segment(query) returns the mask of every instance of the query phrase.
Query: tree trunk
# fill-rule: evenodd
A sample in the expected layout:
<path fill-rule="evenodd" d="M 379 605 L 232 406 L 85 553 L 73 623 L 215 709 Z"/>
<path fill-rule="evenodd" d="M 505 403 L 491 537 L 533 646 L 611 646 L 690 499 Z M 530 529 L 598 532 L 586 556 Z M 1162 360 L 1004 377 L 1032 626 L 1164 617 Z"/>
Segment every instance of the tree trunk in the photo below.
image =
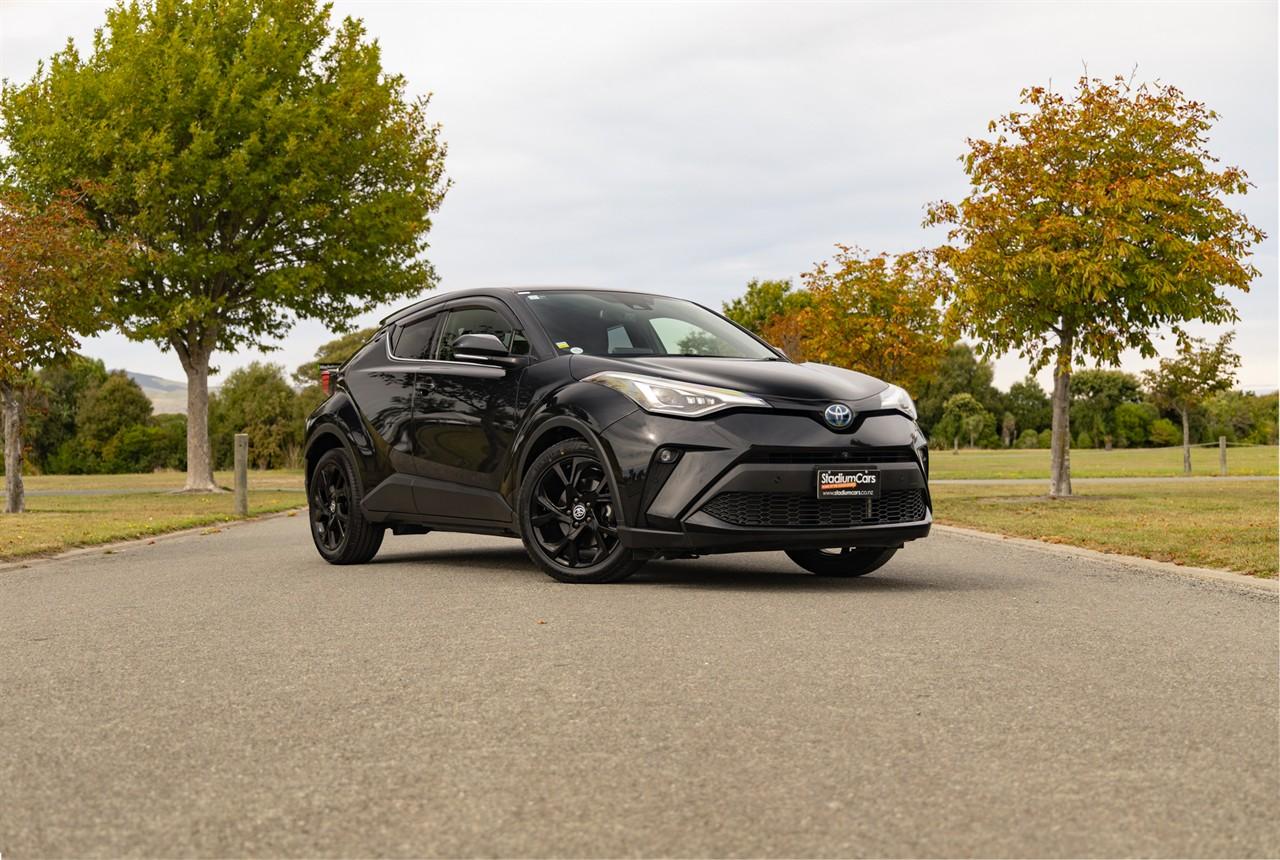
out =
<path fill-rule="evenodd" d="M 214 481 L 211 460 L 211 450 L 208 425 L 209 400 L 208 393 L 208 379 L 213 340 L 207 337 L 190 344 L 173 343 L 187 377 L 187 475 L 184 490 L 190 492 L 216 492 L 220 490 Z"/>
<path fill-rule="evenodd" d="M 1180 409 L 1183 435 L 1183 471 L 1184 475 L 1188 476 L 1192 474 L 1191 459 L 1191 451 L 1189 437 L 1189 411 L 1186 409 Z"/>
<path fill-rule="evenodd" d="M 23 453 L 21 434 L 21 404 L 20 391 L 6 385 L 0 387 L 0 404 L 2 404 L 5 460 L 5 513 L 22 513 L 25 507 L 24 489 L 22 477 Z"/>
<path fill-rule="evenodd" d="M 1052 399 L 1051 474 L 1050 496 L 1056 498 L 1072 495 L 1070 472 L 1070 423 L 1069 418 L 1070 396 L 1070 384 L 1073 338 L 1071 333 L 1063 335 L 1054 371 L 1054 386 Z"/>

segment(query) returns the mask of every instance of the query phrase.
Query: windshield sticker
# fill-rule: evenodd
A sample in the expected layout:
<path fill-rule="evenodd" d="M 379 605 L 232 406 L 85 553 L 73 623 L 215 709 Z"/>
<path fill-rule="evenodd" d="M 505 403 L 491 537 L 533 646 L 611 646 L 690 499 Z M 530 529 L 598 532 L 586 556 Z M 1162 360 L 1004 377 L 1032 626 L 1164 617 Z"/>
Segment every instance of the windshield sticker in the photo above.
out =
<path fill-rule="evenodd" d="M 568 342 L 560 341 L 554 345 L 559 349 L 569 349 L 570 346 Z"/>

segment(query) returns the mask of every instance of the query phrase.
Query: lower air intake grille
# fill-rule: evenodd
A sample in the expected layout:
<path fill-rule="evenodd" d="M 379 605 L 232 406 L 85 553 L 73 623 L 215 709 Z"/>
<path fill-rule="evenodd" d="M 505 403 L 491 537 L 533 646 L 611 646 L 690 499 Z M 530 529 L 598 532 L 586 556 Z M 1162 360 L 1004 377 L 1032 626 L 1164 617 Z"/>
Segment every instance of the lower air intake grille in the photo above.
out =
<path fill-rule="evenodd" d="M 818 499 L 807 494 L 754 492 L 722 492 L 702 507 L 702 511 L 725 522 L 740 526 L 791 528 L 845 527 L 918 522 L 924 519 L 926 511 L 923 491 L 919 489 L 889 491 L 878 499 L 868 500 L 864 498 Z"/>

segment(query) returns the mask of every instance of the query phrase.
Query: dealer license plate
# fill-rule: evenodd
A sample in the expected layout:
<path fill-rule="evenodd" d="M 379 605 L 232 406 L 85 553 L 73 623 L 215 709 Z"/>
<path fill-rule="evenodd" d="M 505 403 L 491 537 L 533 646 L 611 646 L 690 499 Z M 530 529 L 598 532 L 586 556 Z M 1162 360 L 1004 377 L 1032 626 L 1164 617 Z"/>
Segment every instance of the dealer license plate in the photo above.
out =
<path fill-rule="evenodd" d="M 815 471 L 817 499 L 854 497 L 871 499 L 880 497 L 881 473 L 877 467 L 859 466 L 818 467 Z"/>

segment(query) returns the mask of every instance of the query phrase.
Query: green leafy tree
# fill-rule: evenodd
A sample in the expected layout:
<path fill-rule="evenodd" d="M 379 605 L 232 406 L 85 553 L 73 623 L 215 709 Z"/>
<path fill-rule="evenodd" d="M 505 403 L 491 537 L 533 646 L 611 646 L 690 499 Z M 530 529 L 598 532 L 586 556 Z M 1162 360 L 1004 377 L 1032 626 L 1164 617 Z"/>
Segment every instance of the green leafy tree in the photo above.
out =
<path fill-rule="evenodd" d="M 1254 431 L 1244 440 L 1257 444 L 1276 445 L 1278 441 L 1278 418 L 1280 418 L 1280 393 L 1272 391 L 1269 395 L 1255 396 L 1253 402 L 1255 413 Z"/>
<path fill-rule="evenodd" d="M 186 441 L 186 416 L 181 414 L 161 414 L 152 416 L 151 431 L 152 457 L 155 465 L 151 468 L 177 470 L 185 470 Z"/>
<path fill-rule="evenodd" d="M 111 371 L 103 384 L 85 392 L 78 411 L 77 435 L 99 448 L 119 432 L 128 427 L 146 424 L 150 419 L 153 409 L 151 402 L 138 384 L 123 371 Z"/>
<path fill-rule="evenodd" d="M 77 418 L 77 433 L 73 440 L 78 461 L 75 471 L 92 472 L 138 471 L 138 469 L 112 462 L 113 458 L 111 451 L 117 449 L 119 444 L 117 438 L 127 431 L 148 426 L 153 410 L 152 404 L 138 384 L 122 371 L 112 371 L 101 385 L 86 391 L 82 396 Z M 129 443 L 136 448 L 139 443 L 136 438 Z"/>
<path fill-rule="evenodd" d="M 958 450 L 962 436 L 968 438 L 970 447 L 976 446 L 978 438 L 993 419 L 991 415 L 973 395 L 966 392 L 962 392 L 951 397 L 946 402 L 942 419 L 938 424 L 939 431 L 952 440 L 954 450 Z"/>
<path fill-rule="evenodd" d="M 971 184 L 970 194 L 958 203 L 938 202 L 929 207 L 926 225 L 950 225 L 949 244 L 936 252 L 953 273 L 951 318 L 993 354 L 1016 351 L 1030 362 L 1034 371 L 1053 361 L 1054 379 L 1050 494 L 1070 495 L 1070 385 L 1073 366 L 1087 357 L 1114 366 L 1128 348 L 1153 357 L 1153 337 L 1161 328 L 1180 333 L 1184 322 L 1199 319 L 1218 324 L 1237 318 L 1220 287 L 1247 289 L 1258 270 L 1248 262 L 1250 250 L 1265 235 L 1226 203 L 1227 195 L 1247 193 L 1249 183 L 1243 169 L 1219 166 L 1206 145 L 1216 114 L 1174 87 L 1082 78 L 1071 95 L 1036 87 L 1022 91 L 1022 107 L 989 124 L 990 139 L 971 139 L 962 162 Z"/>
<path fill-rule="evenodd" d="M 744 295 L 722 305 L 724 314 L 739 325 L 761 336 L 775 318 L 787 316 L 808 304 L 808 295 L 804 290 L 794 291 L 791 280 L 765 280 L 751 279 Z"/>
<path fill-rule="evenodd" d="M 185 455 L 185 416 L 172 414 L 153 416 L 147 424 L 130 424 L 117 432 L 103 445 L 94 471 L 113 473 L 129 473 L 146 472 L 162 469 L 182 469 Z"/>
<path fill-rule="evenodd" d="M 58 450 L 75 436 L 80 402 L 86 392 L 106 382 L 108 374 L 102 361 L 74 353 L 68 353 L 47 363 L 38 371 L 32 400 L 33 404 L 27 415 L 28 436 L 31 442 L 31 460 L 45 471 L 51 471 L 51 459 Z"/>
<path fill-rule="evenodd" d="M 1149 440 L 1152 425 L 1159 416 L 1155 407 L 1149 402 L 1120 402 L 1113 411 L 1113 425 L 1115 437 L 1115 444 L 1121 447 L 1141 446 Z"/>
<path fill-rule="evenodd" d="M 1181 418 L 1184 474 L 1191 474 L 1190 435 L 1190 417 L 1192 410 L 1211 394 L 1229 389 L 1233 382 L 1241 358 L 1230 349 L 1235 333 L 1229 332 L 1212 345 L 1200 338 L 1187 338 L 1183 340 L 1176 357 L 1160 361 L 1158 368 L 1145 372 L 1144 378 L 1154 402 L 1161 407 L 1175 410 Z"/>
<path fill-rule="evenodd" d="M 1264 396 L 1238 391 L 1221 391 L 1207 398 L 1202 406 L 1206 421 L 1206 432 L 1209 439 L 1225 436 L 1229 441 L 1256 444 L 1274 444 L 1277 423 L 1276 394 Z"/>
<path fill-rule="evenodd" d="M 314 359 L 297 367 L 293 375 L 293 382 L 302 387 L 320 385 L 320 365 L 340 365 L 348 359 L 376 333 L 377 327 L 370 327 L 351 331 L 323 344 L 316 350 Z"/>
<path fill-rule="evenodd" d="M 321 365 L 340 365 L 346 361 L 377 332 L 377 328 L 372 327 L 352 331 L 321 345 L 316 351 L 314 359 L 297 367 L 292 376 L 294 382 L 299 388 L 295 408 L 297 425 L 301 427 L 311 412 L 327 398 L 321 384 Z"/>
<path fill-rule="evenodd" d="M 1049 427 L 1051 419 L 1051 410 L 1049 398 L 1033 375 L 1029 375 L 1023 380 L 1012 384 L 1004 399 L 1005 408 L 1013 414 L 1017 426 L 1024 432 L 1029 429 L 1037 431 Z"/>
<path fill-rule="evenodd" d="M 1000 396 L 993 384 L 994 366 L 977 355 L 971 345 L 963 342 L 956 342 L 948 349 L 936 371 L 924 381 L 921 391 L 916 400 L 920 426 L 932 436 L 932 428 L 942 419 L 946 402 L 955 395 L 961 393 L 972 394 L 987 411 L 995 412 L 1000 406 Z"/>
<path fill-rule="evenodd" d="M 285 465 L 291 449 L 300 444 L 302 431 L 296 407 L 297 394 L 285 379 L 281 365 L 254 362 L 229 374 L 214 398 L 211 420 L 216 459 L 220 465 L 230 466 L 233 455 L 233 443 L 236 432 L 249 434 L 251 462 L 259 468 L 279 468 Z"/>
<path fill-rule="evenodd" d="M 34 382 L 36 368 L 66 354 L 78 346 L 78 336 L 94 332 L 103 326 L 100 308 L 106 291 L 122 272 L 123 250 L 117 243 L 106 241 L 81 208 L 82 199 L 66 192 L 35 198 L 9 188 L 0 192 L 0 411 L 4 417 L 5 513 L 21 513 L 26 506 L 22 474 L 25 451 L 22 436 L 24 406 Z"/>
<path fill-rule="evenodd" d="M 1137 377 L 1122 371 L 1102 369 L 1080 370 L 1075 373 L 1072 382 L 1072 396 L 1071 423 L 1089 432 L 1095 442 L 1100 441 L 1108 451 L 1113 447 L 1116 435 L 1115 410 L 1121 403 L 1136 403 L 1141 400 L 1140 382 Z"/>
<path fill-rule="evenodd" d="M 299 317 L 317 317 L 340 329 L 371 304 L 433 288 L 437 276 L 424 255 L 431 218 L 446 190 L 443 141 L 427 117 L 427 99 L 408 99 L 404 77 L 383 72 L 378 48 L 355 19 L 331 23 L 328 5 L 312 0 L 123 0 L 110 10 L 87 58 L 71 43 L 25 84 L 4 87 L 0 108 L 6 152 L 0 160 L 5 180 L 44 195 L 65 188 L 84 189 L 86 204 L 102 228 L 132 241 L 132 269 L 112 298 L 111 314 L 126 335 L 175 351 L 188 381 L 187 489 L 214 490 L 208 436 L 208 379 L 215 350 L 270 346 Z"/>

